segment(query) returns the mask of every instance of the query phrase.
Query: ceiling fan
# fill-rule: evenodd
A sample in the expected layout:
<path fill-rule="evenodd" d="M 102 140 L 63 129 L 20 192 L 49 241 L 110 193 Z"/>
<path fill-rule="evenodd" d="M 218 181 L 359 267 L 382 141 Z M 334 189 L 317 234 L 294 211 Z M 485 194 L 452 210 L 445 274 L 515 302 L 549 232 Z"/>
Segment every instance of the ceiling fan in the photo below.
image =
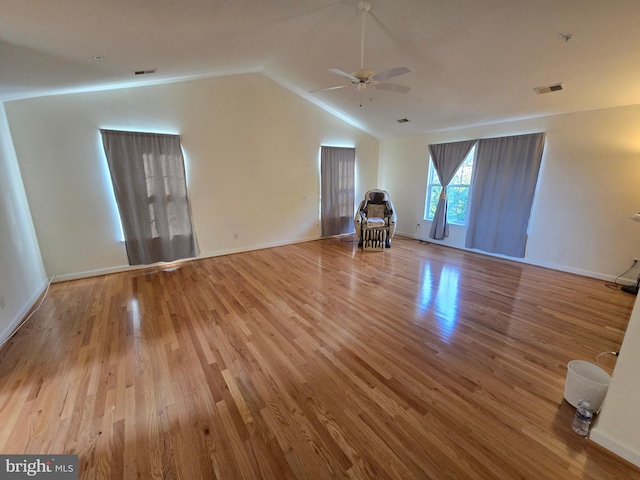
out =
<path fill-rule="evenodd" d="M 358 7 L 362 14 L 362 28 L 361 39 L 360 62 L 360 69 L 350 73 L 334 68 L 328 70 L 332 73 L 349 80 L 349 84 L 330 87 L 311 91 L 313 93 L 350 87 L 354 86 L 356 90 L 361 93 L 368 88 L 372 88 L 400 93 L 407 93 L 411 87 L 390 83 L 383 83 L 385 80 L 411 72 L 409 68 L 405 66 L 392 68 L 378 73 L 364 67 L 365 20 L 365 15 L 371 11 L 371 2 L 360 1 Z"/>

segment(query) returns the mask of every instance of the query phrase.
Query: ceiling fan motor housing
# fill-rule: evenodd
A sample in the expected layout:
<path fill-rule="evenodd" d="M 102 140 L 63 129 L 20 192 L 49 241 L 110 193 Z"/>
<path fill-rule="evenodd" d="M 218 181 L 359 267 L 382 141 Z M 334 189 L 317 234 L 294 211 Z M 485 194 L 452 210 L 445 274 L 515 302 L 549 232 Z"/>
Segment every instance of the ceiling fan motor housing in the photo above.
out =
<path fill-rule="evenodd" d="M 375 72 L 371 70 L 365 69 L 361 69 L 351 73 L 351 75 L 356 78 L 361 82 L 365 82 L 371 79 L 375 74 Z"/>

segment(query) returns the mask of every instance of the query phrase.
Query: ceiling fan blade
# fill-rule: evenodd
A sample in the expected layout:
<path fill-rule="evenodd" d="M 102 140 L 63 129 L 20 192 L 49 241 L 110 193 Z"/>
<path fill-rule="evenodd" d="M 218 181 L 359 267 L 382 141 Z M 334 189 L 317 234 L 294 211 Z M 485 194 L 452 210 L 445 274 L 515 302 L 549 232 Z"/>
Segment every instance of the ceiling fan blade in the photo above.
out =
<path fill-rule="evenodd" d="M 411 88 L 406 86 L 396 84 L 384 83 L 379 83 L 374 85 L 376 89 L 391 91 L 399 93 L 406 93 L 411 90 Z"/>
<path fill-rule="evenodd" d="M 355 83 L 359 83 L 361 81 L 356 77 L 352 75 L 338 69 L 330 69 L 328 70 L 332 73 L 340 76 L 346 78 Z"/>
<path fill-rule="evenodd" d="M 348 85 L 340 85 L 342 86 L 337 86 L 319 89 L 310 91 L 309 93 L 317 93 L 319 92 L 332 90 L 344 88 L 348 87 Z"/>
<path fill-rule="evenodd" d="M 412 70 L 405 66 L 401 67 L 398 67 L 387 70 L 374 75 L 371 79 L 377 81 L 382 81 L 401 75 L 412 72 L 410 71 Z"/>

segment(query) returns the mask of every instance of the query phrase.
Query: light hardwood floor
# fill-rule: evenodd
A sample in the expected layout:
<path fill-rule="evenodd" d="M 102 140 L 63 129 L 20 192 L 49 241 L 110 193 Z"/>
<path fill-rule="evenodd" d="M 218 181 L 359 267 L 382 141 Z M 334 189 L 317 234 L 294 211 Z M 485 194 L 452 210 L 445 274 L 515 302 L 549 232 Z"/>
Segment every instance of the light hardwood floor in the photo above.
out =
<path fill-rule="evenodd" d="M 184 263 L 172 272 L 156 268 L 54 284 L 41 309 L 0 352 L 0 453 L 78 453 L 81 478 L 92 479 L 315 479 L 338 478 L 367 479 L 640 479 L 640 470 L 571 431 L 574 409 L 562 399 L 567 362 L 575 358 L 593 361 L 599 352 L 619 349 L 635 297 L 604 287 L 605 282 L 400 238 L 386 252 L 362 252 L 347 238 L 336 238 Z M 614 359 L 607 359 L 605 369 L 611 370 Z"/>

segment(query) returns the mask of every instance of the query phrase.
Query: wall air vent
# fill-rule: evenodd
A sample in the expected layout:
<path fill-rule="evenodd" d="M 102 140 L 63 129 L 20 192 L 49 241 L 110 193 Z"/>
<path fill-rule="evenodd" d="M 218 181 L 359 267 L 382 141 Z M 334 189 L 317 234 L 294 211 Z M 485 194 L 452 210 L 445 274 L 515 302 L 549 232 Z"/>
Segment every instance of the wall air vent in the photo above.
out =
<path fill-rule="evenodd" d="M 546 86 L 533 88 L 537 94 L 544 94 L 559 91 L 564 90 L 564 87 L 562 83 Z"/>
<path fill-rule="evenodd" d="M 150 69 L 148 70 L 143 70 L 135 71 L 134 74 L 137 75 L 141 75 L 152 74 L 156 72 L 156 69 Z"/>

